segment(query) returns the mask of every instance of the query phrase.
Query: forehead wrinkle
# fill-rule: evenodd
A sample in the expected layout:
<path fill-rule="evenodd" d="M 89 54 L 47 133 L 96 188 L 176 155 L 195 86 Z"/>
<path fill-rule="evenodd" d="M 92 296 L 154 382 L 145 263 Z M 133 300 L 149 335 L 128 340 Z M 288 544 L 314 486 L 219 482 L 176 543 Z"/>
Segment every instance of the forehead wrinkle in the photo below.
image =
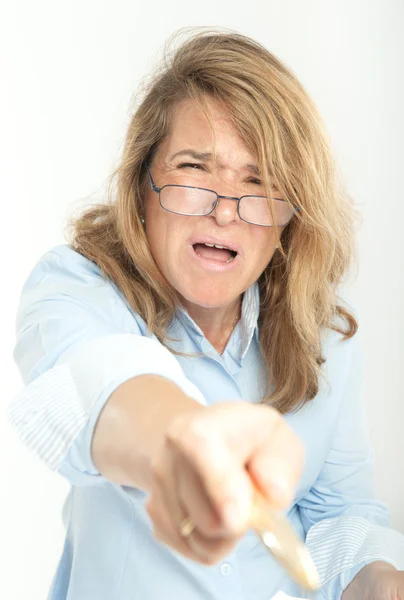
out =
<path fill-rule="evenodd" d="M 210 152 L 202 152 L 194 150 L 195 149 L 188 149 L 180 150 L 169 157 L 169 162 L 180 156 L 190 156 L 196 160 L 207 161 L 211 161 L 213 158 L 213 154 Z M 261 173 L 257 165 L 249 163 L 247 163 L 240 169 L 246 169 L 258 176 Z M 216 163 L 220 169 L 232 168 L 230 166 L 226 166 L 220 156 L 216 154 Z M 233 171 L 237 169 L 232 169 Z"/>

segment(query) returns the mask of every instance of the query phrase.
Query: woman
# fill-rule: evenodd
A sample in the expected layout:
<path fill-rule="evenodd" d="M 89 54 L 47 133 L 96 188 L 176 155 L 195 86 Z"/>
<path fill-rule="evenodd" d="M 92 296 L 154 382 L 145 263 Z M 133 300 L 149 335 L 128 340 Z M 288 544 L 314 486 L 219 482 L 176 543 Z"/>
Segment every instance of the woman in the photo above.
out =
<path fill-rule="evenodd" d="M 316 561 L 322 583 L 318 598 L 351 600 L 364 597 L 374 600 L 404 598 L 404 536 L 388 528 L 387 508 L 372 496 L 371 459 L 360 396 L 361 374 L 356 318 L 338 297 L 338 288 L 352 255 L 353 209 L 336 176 L 327 138 L 315 107 L 294 75 L 275 57 L 253 40 L 237 34 L 200 32 L 182 44 L 156 74 L 131 121 L 117 178 L 116 192 L 105 205 L 92 207 L 73 222 L 71 244 L 55 247 L 41 258 L 24 285 L 19 313 L 15 358 L 27 386 L 12 404 L 11 419 L 30 448 L 73 484 L 65 506 L 66 542 L 49 597 L 53 600 L 109 599 L 268 599 L 281 590 L 296 596 L 300 591 L 247 526 L 253 490 L 258 487 L 271 503 L 281 507 Z"/>

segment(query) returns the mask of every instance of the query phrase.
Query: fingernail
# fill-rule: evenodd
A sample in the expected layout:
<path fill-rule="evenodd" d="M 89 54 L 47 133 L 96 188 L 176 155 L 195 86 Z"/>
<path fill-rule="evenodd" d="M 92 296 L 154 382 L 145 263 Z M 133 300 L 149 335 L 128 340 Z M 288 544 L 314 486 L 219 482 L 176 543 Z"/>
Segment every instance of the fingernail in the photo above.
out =
<path fill-rule="evenodd" d="M 287 506 L 292 500 L 292 496 L 293 496 L 290 484 L 284 479 L 279 478 L 271 482 L 270 487 L 270 494 L 274 501 L 282 506 Z"/>
<path fill-rule="evenodd" d="M 247 497 L 236 498 L 238 499 L 229 501 L 225 506 L 223 513 L 223 519 L 226 527 L 233 532 L 238 532 L 245 527 L 249 518 L 251 511 L 251 506 L 252 498 Z"/>

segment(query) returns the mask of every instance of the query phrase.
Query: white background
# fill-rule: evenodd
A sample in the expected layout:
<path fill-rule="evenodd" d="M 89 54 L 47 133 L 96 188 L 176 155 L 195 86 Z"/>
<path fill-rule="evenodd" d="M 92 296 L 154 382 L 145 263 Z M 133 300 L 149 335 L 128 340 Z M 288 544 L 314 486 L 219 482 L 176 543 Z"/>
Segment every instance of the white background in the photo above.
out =
<path fill-rule="evenodd" d="M 38 258 L 52 246 L 64 242 L 63 227 L 67 216 L 86 196 L 99 197 L 104 183 L 118 158 L 130 110 L 130 100 L 142 77 L 149 72 L 163 43 L 172 32 L 182 26 L 205 25 L 229 27 L 258 39 L 292 68 L 317 103 L 327 125 L 346 181 L 365 218 L 358 236 L 360 253 L 358 274 L 349 286 L 351 296 L 359 308 L 365 345 L 367 405 L 376 457 L 376 487 L 379 496 L 391 506 L 393 525 L 404 533 L 404 445 L 402 430 L 404 422 L 403 373 L 404 306 L 403 273 L 404 268 L 402 167 L 403 151 L 403 7 L 401 0 L 271 0 L 240 2 L 234 0 L 164 3 L 117 0 L 76 0 L 57 2 L 50 0 L 3 0 L 0 17 L 1 79 L 0 109 L 1 287 L 1 370 L 3 386 L 0 440 L 1 495 L 0 500 L 1 561 L 0 598 L 10 600 L 44 600 L 59 557 L 64 535 L 61 520 L 61 508 L 68 484 L 28 454 L 5 419 L 5 410 L 13 395 L 23 387 L 12 357 L 15 313 L 22 284 Z"/>

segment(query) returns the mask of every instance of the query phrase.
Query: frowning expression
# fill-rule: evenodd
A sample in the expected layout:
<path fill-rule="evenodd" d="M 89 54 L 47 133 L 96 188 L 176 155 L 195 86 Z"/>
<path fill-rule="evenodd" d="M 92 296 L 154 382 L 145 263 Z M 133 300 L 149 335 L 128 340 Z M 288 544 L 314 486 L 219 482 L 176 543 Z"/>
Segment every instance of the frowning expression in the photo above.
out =
<path fill-rule="evenodd" d="M 275 228 L 247 223 L 239 218 L 236 201 L 229 199 L 220 199 L 214 211 L 206 216 L 185 216 L 169 212 L 160 206 L 158 194 L 149 187 L 146 192 L 145 205 L 146 233 L 153 256 L 160 270 L 170 283 L 188 303 L 211 308 L 229 306 L 244 291 L 257 280 L 272 258 L 276 244 Z M 186 100 L 178 105 L 172 120 L 170 132 L 158 149 L 150 169 L 156 187 L 172 184 L 200 187 L 210 189 L 223 196 L 238 197 L 245 195 L 264 195 L 264 190 L 258 175 L 257 163 L 226 116 L 225 108 L 213 101 L 209 101 L 215 140 L 215 154 L 213 155 L 212 131 L 205 115 L 194 101 Z"/>

